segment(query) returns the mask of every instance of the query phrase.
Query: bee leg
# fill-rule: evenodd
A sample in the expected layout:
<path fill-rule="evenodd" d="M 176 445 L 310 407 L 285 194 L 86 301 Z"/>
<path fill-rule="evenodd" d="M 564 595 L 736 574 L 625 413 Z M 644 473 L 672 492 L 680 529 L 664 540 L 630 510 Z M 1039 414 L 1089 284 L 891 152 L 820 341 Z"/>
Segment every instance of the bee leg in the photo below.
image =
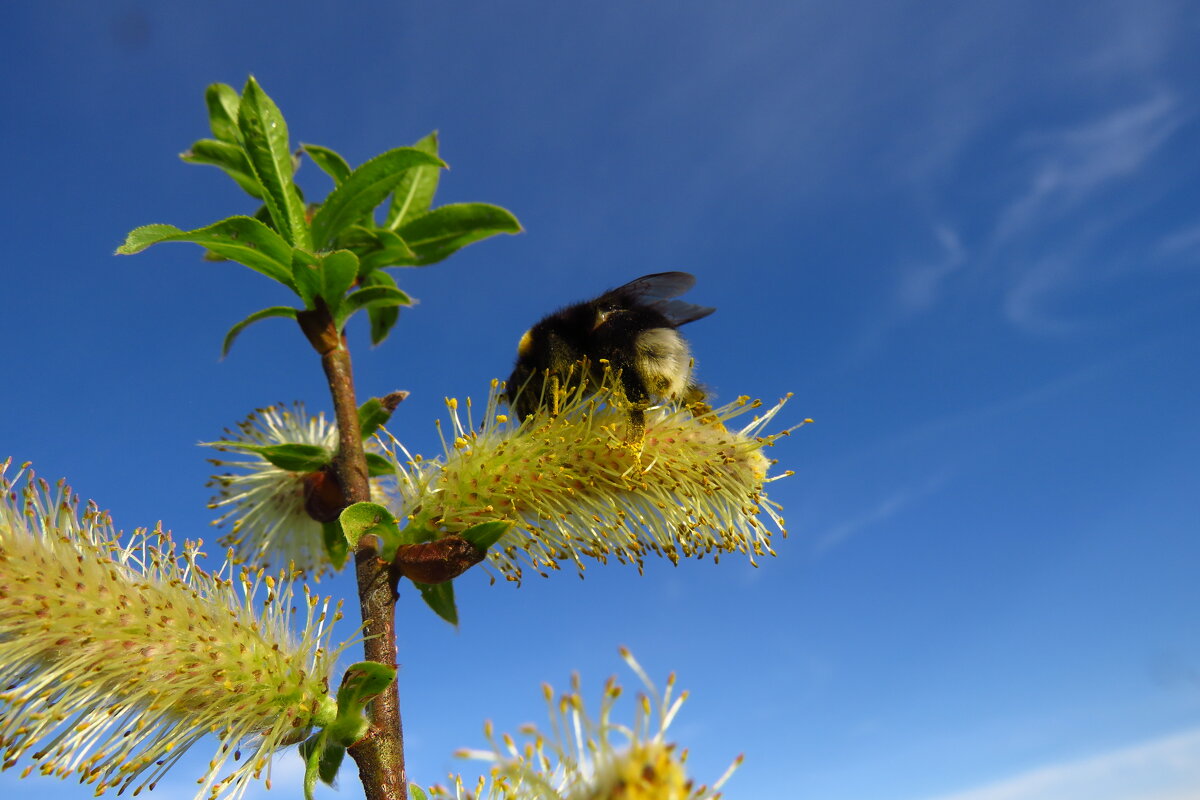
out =
<path fill-rule="evenodd" d="M 644 442 L 645 434 L 645 411 L 651 404 L 651 395 L 645 384 L 636 371 L 631 366 L 620 370 L 621 387 L 629 417 L 629 427 L 626 438 L 626 444 L 636 450 L 640 450 Z"/>
<path fill-rule="evenodd" d="M 561 396 L 562 392 L 561 387 L 561 383 L 558 376 L 552 374 L 550 377 L 551 399 L 551 412 L 553 416 L 557 416 L 560 412 Z"/>
<path fill-rule="evenodd" d="M 713 408 L 707 402 L 706 392 L 703 387 L 695 383 L 689 383 L 680 399 L 685 407 L 690 411 L 693 417 L 702 421 L 713 423 L 717 422 L 713 412 Z"/>
<path fill-rule="evenodd" d="M 626 438 L 626 444 L 636 450 L 640 450 L 644 443 L 645 435 L 645 410 L 637 407 L 629 409 L 629 429 Z"/>

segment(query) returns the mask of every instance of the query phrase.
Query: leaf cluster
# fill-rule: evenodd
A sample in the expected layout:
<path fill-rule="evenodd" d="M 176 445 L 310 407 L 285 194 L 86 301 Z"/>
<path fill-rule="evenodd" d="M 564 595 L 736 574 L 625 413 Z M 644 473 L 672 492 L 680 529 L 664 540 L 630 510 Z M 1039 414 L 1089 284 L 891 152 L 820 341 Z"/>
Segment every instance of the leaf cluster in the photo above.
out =
<path fill-rule="evenodd" d="M 504 208 L 482 203 L 461 203 L 432 207 L 441 172 L 447 165 L 439 157 L 436 131 L 410 146 L 388 150 L 353 169 L 337 151 L 306 143 L 291 151 L 287 126 L 281 111 L 252 76 L 241 93 L 226 84 L 209 85 L 205 95 L 212 137 L 199 140 L 181 156 L 185 162 L 217 166 L 262 205 L 252 216 L 234 216 L 188 232 L 168 224 L 152 224 L 131 230 L 117 254 L 136 254 L 160 242 L 190 242 L 204 246 L 208 260 L 233 260 L 289 288 L 301 300 L 301 307 L 272 306 L 255 312 L 228 329 L 221 351 L 226 355 L 236 337 L 250 324 L 271 317 L 295 318 L 303 312 L 326 308 L 339 334 L 354 313 L 366 311 L 373 345 L 384 341 L 397 321 L 400 308 L 414 303 L 386 269 L 392 267 L 422 267 L 440 262 L 467 245 L 500 233 L 514 234 L 523 230 L 515 217 Z M 321 203 L 307 203 L 294 177 L 305 155 L 332 179 L 334 187 Z"/>
<path fill-rule="evenodd" d="M 396 578 L 404 574 L 405 547 L 448 541 L 436 531 L 419 524 L 411 523 L 401 528 L 398 521 L 387 508 L 371 502 L 360 502 L 347 507 L 340 515 L 339 522 L 350 549 L 355 549 L 364 536 L 376 537 L 376 551 L 380 558 L 398 567 Z M 428 606 L 441 618 L 453 625 L 459 625 L 452 580 L 470 565 L 466 563 L 460 563 L 455 567 L 450 567 L 450 573 L 426 582 L 408 574 Z M 470 548 L 476 556 L 470 564 L 481 560 L 491 546 L 497 543 L 513 523 L 501 520 L 481 523 L 457 534 L 463 545 Z"/>
<path fill-rule="evenodd" d="M 335 780 L 347 749 L 365 736 L 370 726 L 367 709 L 368 704 L 391 684 L 395 677 L 396 669 L 371 661 L 363 661 L 352 665 L 347 669 L 337 694 L 335 715 L 332 720 L 327 720 L 320 730 L 300 744 L 299 753 L 305 764 L 304 793 L 305 800 L 314 800 L 314 790 L 318 780 L 329 785 L 335 785 Z"/>

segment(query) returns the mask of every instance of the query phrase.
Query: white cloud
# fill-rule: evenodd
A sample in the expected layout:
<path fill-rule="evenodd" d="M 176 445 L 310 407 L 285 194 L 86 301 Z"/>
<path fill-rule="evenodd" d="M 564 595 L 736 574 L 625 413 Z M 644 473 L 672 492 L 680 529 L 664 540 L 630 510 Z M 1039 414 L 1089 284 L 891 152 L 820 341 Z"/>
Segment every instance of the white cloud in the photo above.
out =
<path fill-rule="evenodd" d="M 814 551 L 820 554 L 842 543 L 851 537 L 872 526 L 877 525 L 895 516 L 921 499 L 939 490 L 948 480 L 949 474 L 943 471 L 920 484 L 903 487 L 893 492 L 871 508 L 829 528 L 815 543 Z"/>
<path fill-rule="evenodd" d="M 1171 135 L 1181 122 L 1174 98 L 1166 92 L 1158 92 L 1142 102 L 1117 109 L 1097 119 L 1076 127 L 1051 133 L 1039 133 L 1025 137 L 1024 145 L 1035 152 L 1034 159 L 1039 164 L 1033 170 L 1027 190 L 1000 214 L 994 236 L 996 242 L 1004 242 L 1035 229 L 1047 220 L 1073 208 L 1095 191 L 1116 180 L 1134 175 Z"/>
<path fill-rule="evenodd" d="M 1162 189 L 1145 178 L 1145 168 L 1185 119 L 1172 95 L 1159 91 L 1141 102 L 1117 108 L 1082 125 L 1054 132 L 1032 134 L 1024 138 L 1024 148 L 1032 150 L 1028 187 L 999 213 L 987 252 L 988 261 L 1003 265 L 1008 275 L 1002 303 L 1008 319 L 1019 328 L 1036 333 L 1059 333 L 1077 326 L 1049 310 L 1055 299 L 1068 296 L 1081 286 L 1121 275 L 1123 270 L 1102 247 L 1122 224 L 1131 204 L 1143 203 Z"/>
<path fill-rule="evenodd" d="M 902 269 L 897 295 L 897 300 L 902 312 L 906 314 L 915 314 L 925 311 L 934 305 L 942 294 L 944 281 L 966 263 L 966 253 L 955 230 L 940 224 L 934 231 L 942 251 L 939 258 Z"/>
<path fill-rule="evenodd" d="M 1157 245 L 1156 249 L 1159 255 L 1166 256 L 1175 256 L 1187 253 L 1200 253 L 1200 222 L 1176 231 L 1163 238 Z"/>
<path fill-rule="evenodd" d="M 1067 258 L 1053 257 L 1043 259 L 1021 272 L 1014 280 L 1004 298 L 1003 305 L 1006 317 L 1018 327 L 1028 332 L 1043 333 L 1062 333 L 1073 329 L 1074 325 L 1050 313 L 1046 308 L 1049 297 L 1075 281 L 1076 264 Z"/>
<path fill-rule="evenodd" d="M 1076 798 L 1090 800 L 1197 800 L 1200 796 L 1200 727 L 1190 730 L 1084 758 L 1041 766 L 988 784 L 933 798 L 927 800 L 1072 800 Z"/>

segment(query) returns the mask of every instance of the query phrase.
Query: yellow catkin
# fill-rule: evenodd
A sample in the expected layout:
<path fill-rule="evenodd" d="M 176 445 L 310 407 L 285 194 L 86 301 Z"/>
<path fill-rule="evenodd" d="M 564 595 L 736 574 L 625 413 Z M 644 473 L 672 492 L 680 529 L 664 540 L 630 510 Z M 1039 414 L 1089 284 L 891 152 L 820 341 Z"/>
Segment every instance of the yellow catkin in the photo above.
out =
<path fill-rule="evenodd" d="M 697 416 L 687 409 L 670 406 L 647 411 L 643 436 L 635 444 L 622 439 L 628 417 L 602 388 L 597 394 L 578 391 L 566 398 L 558 415 L 542 408 L 521 423 L 509 422 L 497 409 L 503 386 L 495 383 L 479 430 L 463 424 L 451 403 L 450 439 L 442 458 L 430 461 L 411 456 L 394 438 L 385 448 L 401 475 L 394 507 L 396 514 L 440 534 L 458 533 L 480 523 L 506 519 L 514 526 L 489 553 L 490 564 L 511 580 L 521 580 L 523 564 L 541 571 L 569 561 L 582 573 L 584 558 L 640 565 L 649 552 L 677 562 L 679 558 L 734 552 L 753 558 L 771 551 L 772 530 L 757 517 L 768 517 L 775 531 L 785 534 L 778 508 L 762 491 L 772 462 L 762 451 L 789 431 L 760 435 L 782 407 L 784 400 L 739 429 L 729 427 L 732 420 L 762 406 L 745 398 Z"/>
<path fill-rule="evenodd" d="M 303 737 L 317 710 L 330 704 L 328 677 L 340 648 L 330 648 L 331 623 L 341 614 L 324 603 L 305 603 L 304 628 L 296 635 L 288 627 L 294 599 L 291 576 L 244 569 L 222 576 L 203 571 L 197 543 L 176 546 L 165 532 L 140 530 L 124 539 L 94 504 L 81 509 L 63 483 L 53 488 L 29 474 L 8 480 L 0 468 L 0 687 L 0 738 L 5 764 L 27 757 L 41 762 L 41 771 L 97 783 L 96 792 L 150 787 L 192 744 L 209 732 L 217 732 L 221 747 L 196 796 L 236 798 L 272 750 Z M 220 774 L 237 748 L 247 749 L 249 757 Z M 264 589 L 269 600 L 258 604 Z"/>

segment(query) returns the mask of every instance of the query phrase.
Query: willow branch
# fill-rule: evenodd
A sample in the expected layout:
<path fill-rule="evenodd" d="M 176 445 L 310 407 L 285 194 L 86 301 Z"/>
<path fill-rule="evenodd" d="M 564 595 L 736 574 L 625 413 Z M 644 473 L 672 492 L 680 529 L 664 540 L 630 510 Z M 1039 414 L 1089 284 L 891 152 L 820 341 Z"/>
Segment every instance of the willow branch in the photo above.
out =
<path fill-rule="evenodd" d="M 339 433 L 339 446 L 332 465 L 347 505 L 370 500 L 368 468 L 361 439 L 351 360 L 344 338 L 337 330 L 326 308 L 318 302 L 318 309 L 298 314 L 300 326 L 320 356 L 332 397 Z M 372 727 L 367 736 L 347 750 L 357 764 L 367 800 L 408 800 L 403 751 L 403 738 L 397 685 L 394 681 L 391 686 L 372 701 Z M 393 596 L 388 577 L 388 565 L 381 561 L 368 543 L 355 550 L 355 561 L 361 613 L 364 624 L 364 654 L 366 659 L 395 668 L 397 655 Z"/>

